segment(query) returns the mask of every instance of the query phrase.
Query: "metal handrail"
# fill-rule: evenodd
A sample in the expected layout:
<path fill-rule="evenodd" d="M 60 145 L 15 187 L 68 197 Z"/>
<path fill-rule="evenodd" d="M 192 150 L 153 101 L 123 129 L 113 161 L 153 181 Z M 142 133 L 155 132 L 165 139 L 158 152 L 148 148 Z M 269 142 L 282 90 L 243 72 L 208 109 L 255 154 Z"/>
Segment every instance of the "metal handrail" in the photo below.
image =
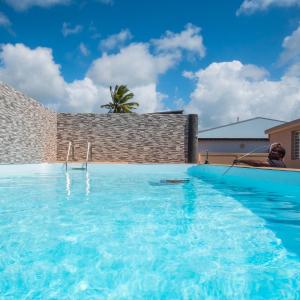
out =
<path fill-rule="evenodd" d="M 92 143 L 88 142 L 87 147 L 86 159 L 86 163 L 84 164 L 86 164 L 86 168 L 85 168 L 87 171 L 87 167 L 89 159 L 90 152 L 91 144 Z"/>
<path fill-rule="evenodd" d="M 68 162 L 71 149 L 72 145 L 72 142 L 69 142 L 67 155 L 65 164 L 66 168 L 66 172 L 68 168 Z"/>

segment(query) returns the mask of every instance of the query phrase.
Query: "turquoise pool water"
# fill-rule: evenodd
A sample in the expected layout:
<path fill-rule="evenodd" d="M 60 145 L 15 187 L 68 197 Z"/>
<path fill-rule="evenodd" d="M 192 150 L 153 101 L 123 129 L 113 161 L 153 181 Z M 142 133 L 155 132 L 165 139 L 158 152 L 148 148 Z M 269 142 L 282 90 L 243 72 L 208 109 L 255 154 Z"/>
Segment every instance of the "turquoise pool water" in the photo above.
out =
<path fill-rule="evenodd" d="M 46 165 L 0 166 L 0 299 L 300 299 L 300 195 L 297 188 L 297 175 L 284 175 L 254 171 L 233 171 L 225 177 L 220 176 L 224 169 L 204 168 L 185 165 L 90 165 L 88 172 L 70 169 L 66 174 L 62 165 Z M 180 184 L 163 184 L 165 179 L 188 179 Z M 283 184 L 286 179 L 279 176 L 290 176 L 288 183 Z M 258 184 L 265 178 L 266 185 Z"/>

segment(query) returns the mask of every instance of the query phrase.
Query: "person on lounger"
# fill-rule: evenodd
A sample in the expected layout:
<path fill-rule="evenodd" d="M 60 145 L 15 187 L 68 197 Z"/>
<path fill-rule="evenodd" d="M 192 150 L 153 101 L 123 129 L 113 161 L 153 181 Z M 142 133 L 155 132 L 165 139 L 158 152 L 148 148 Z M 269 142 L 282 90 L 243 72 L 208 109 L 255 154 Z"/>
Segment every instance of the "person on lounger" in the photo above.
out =
<path fill-rule="evenodd" d="M 239 159 L 234 160 L 234 164 L 244 164 L 256 167 L 266 167 L 281 168 L 285 168 L 286 166 L 283 160 L 284 157 L 286 152 L 282 145 L 279 143 L 275 143 L 270 146 L 269 151 L 268 158 L 266 162 L 259 161 L 255 160 Z"/>

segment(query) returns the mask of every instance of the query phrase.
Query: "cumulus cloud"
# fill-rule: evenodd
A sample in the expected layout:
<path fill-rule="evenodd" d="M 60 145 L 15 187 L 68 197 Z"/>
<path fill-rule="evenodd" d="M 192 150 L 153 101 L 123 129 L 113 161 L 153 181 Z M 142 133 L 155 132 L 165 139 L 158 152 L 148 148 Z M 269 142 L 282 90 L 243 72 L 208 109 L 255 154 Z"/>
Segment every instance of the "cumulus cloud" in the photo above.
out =
<path fill-rule="evenodd" d="M 274 81 L 268 79 L 268 75 L 265 70 L 256 66 L 243 64 L 239 61 L 232 61 L 230 62 L 213 63 L 206 68 L 194 73 L 194 77 L 196 81 L 196 87 L 191 96 L 191 102 L 186 106 L 187 111 L 199 114 L 199 119 L 201 127 L 209 127 L 234 121 L 239 116 L 241 120 L 262 115 L 266 117 L 287 120 L 299 117 L 300 105 L 300 78 L 291 74 L 285 74 L 280 80 Z"/>
<path fill-rule="evenodd" d="M 14 9 L 19 10 L 25 10 L 29 8 L 34 6 L 43 7 L 48 7 L 56 5 L 61 5 L 70 3 L 70 0 L 4 0 L 7 4 L 13 7 Z"/>
<path fill-rule="evenodd" d="M 286 74 L 286 76 L 291 77 L 299 77 L 300 75 L 300 62 L 296 62 L 298 63 L 291 64 L 288 68 Z"/>
<path fill-rule="evenodd" d="M 132 37 L 133 37 L 131 33 L 128 29 L 124 29 L 119 32 L 120 33 L 114 34 L 112 35 L 107 38 L 102 40 L 99 45 L 100 49 L 106 51 L 114 49 L 123 47 L 126 42 L 132 39 Z"/>
<path fill-rule="evenodd" d="M 244 0 L 242 4 L 237 12 L 237 15 L 244 14 L 251 14 L 257 11 L 264 11 L 271 7 L 276 6 L 281 7 L 285 7 L 300 6 L 300 1 L 298 0 Z"/>
<path fill-rule="evenodd" d="M 187 24 L 184 30 L 179 33 L 174 33 L 170 31 L 167 31 L 166 34 L 159 39 L 153 39 L 152 42 L 158 51 L 172 52 L 173 51 L 181 51 L 185 50 L 191 54 L 195 54 L 201 58 L 205 56 L 206 50 L 203 42 L 203 38 L 201 34 L 201 28 L 193 25 L 194 24 Z"/>
<path fill-rule="evenodd" d="M 70 112 L 85 112 L 100 111 L 100 105 L 107 103 L 110 98 L 109 88 L 101 86 L 96 86 L 92 80 L 88 78 L 84 78 L 83 80 L 76 80 L 71 83 L 66 85 L 66 92 L 67 96 L 61 103 L 59 110 Z"/>
<path fill-rule="evenodd" d="M 135 95 L 135 101 L 139 102 L 140 105 L 136 112 L 142 113 L 146 113 L 158 111 L 166 109 L 162 103 L 162 100 L 166 97 L 165 95 L 157 91 L 157 84 L 155 83 L 148 83 L 148 84 L 137 86 L 133 88 L 132 89 Z"/>
<path fill-rule="evenodd" d="M 283 49 L 283 51 L 280 56 L 280 60 L 279 60 L 281 64 L 291 63 L 300 60 L 300 24 L 297 29 L 289 36 L 287 36 L 284 40 L 282 45 Z"/>
<path fill-rule="evenodd" d="M 4 13 L 0 12 L 0 28 L 1 26 L 4 27 L 10 27 L 11 25 L 11 21 L 9 19 Z"/>
<path fill-rule="evenodd" d="M 21 44 L 11 45 L 10 43 L 2 46 L 0 54 L 0 79 L 17 88 L 31 96 L 37 99 L 41 99 L 45 104 L 56 103 L 60 99 L 64 98 L 65 94 L 65 83 L 60 74 L 60 66 L 54 62 L 51 49 L 39 47 L 33 50 Z"/>
<path fill-rule="evenodd" d="M 0 54 L 0 79 L 26 94 L 59 111 L 84 112 L 100 111 L 100 105 L 110 102 L 109 85 L 120 84 L 128 84 L 129 88 L 135 93 L 136 100 L 140 103 L 139 112 L 152 112 L 162 108 L 161 100 L 162 102 L 163 95 L 157 91 L 157 74 L 164 71 L 172 65 L 168 64 L 164 64 L 162 57 L 154 57 L 148 51 L 146 46 L 140 45 L 135 45 L 123 50 L 119 55 L 104 55 L 93 63 L 87 75 L 83 79 L 74 81 L 70 83 L 66 82 L 61 74 L 60 67 L 54 60 L 51 49 L 39 47 L 34 49 L 31 49 L 22 44 L 7 44 L 2 46 Z M 138 62 L 134 67 L 131 63 L 132 55 L 138 54 L 140 50 L 140 57 L 135 57 L 135 59 L 149 60 L 144 65 L 147 69 L 144 76 Z M 138 71 L 142 75 L 142 79 L 137 76 L 132 79 L 130 74 Z M 158 71 L 155 70 L 156 64 L 159 64 Z M 102 72 L 109 75 L 104 78 Z"/>
<path fill-rule="evenodd" d="M 69 23 L 65 22 L 63 23 L 62 32 L 63 36 L 66 37 L 70 35 L 78 34 L 78 33 L 82 32 L 83 28 L 81 25 L 77 25 L 73 27 L 71 27 L 71 25 Z"/>
<path fill-rule="evenodd" d="M 149 51 L 149 46 L 141 43 L 139 44 L 134 44 L 122 49 L 119 53 L 109 55 L 105 53 L 98 59 L 93 62 L 86 75 L 97 85 L 102 86 L 106 86 L 118 84 L 125 84 L 133 90 L 140 104 L 138 111 L 143 112 L 150 112 L 161 108 L 162 95 L 158 92 L 156 87 L 159 75 L 164 73 L 176 63 L 178 58 L 176 55 L 165 54 L 161 55 L 152 55 Z"/>
<path fill-rule="evenodd" d="M 10 43 L 2 46 L 0 54 L 0 80 L 5 82 L 28 95 L 40 101 L 45 105 L 61 111 L 76 111 L 89 112 L 97 110 L 98 106 L 107 102 L 108 96 L 108 91 L 102 87 L 96 86 L 90 79 L 86 78 L 82 80 L 77 80 L 71 83 L 67 83 L 62 76 L 60 70 L 60 66 L 53 61 L 52 49 L 39 47 L 34 49 L 31 49 L 22 44 L 11 45 Z"/>
<path fill-rule="evenodd" d="M 14 45 L 10 44 L 3 45 L 0 51 L 0 80 L 4 81 L 23 92 L 49 106 L 54 107 L 60 111 L 79 111 L 86 112 L 99 111 L 102 104 L 106 103 L 110 100 L 109 89 L 109 85 L 122 84 L 126 84 L 135 94 L 135 98 L 140 104 L 137 112 L 151 112 L 164 109 L 162 102 L 165 96 L 159 92 L 157 88 L 159 77 L 173 67 L 182 59 L 182 55 L 176 51 L 165 51 L 151 52 L 151 45 L 147 43 L 133 43 L 113 54 L 104 53 L 97 59 L 92 62 L 83 78 L 70 82 L 66 82 L 61 73 L 60 66 L 55 62 L 51 49 L 40 47 L 32 49 L 22 44 L 18 44 Z M 83 55 L 88 54 L 88 50 L 83 43 L 78 46 Z"/>
<path fill-rule="evenodd" d="M 105 53 L 98 59 L 93 62 L 87 74 L 95 83 L 107 85 L 112 84 L 127 84 L 128 86 L 132 86 L 147 85 L 145 84 L 156 82 L 158 75 L 163 73 L 176 63 L 178 57 L 173 55 L 152 55 L 149 51 L 149 47 L 145 44 L 139 43 L 141 44 L 133 44 L 123 49 L 118 53 L 109 55 Z"/>

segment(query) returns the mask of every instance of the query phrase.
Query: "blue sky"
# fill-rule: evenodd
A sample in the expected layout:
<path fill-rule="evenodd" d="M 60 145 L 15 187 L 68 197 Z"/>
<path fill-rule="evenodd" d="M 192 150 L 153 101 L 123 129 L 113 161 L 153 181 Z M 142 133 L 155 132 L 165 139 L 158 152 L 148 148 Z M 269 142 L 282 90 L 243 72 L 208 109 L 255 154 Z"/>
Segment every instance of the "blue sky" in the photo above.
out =
<path fill-rule="evenodd" d="M 94 0 L 0 0 L 0 30 L 1 52 L 0 79 L 51 107 L 61 111 L 100 111 L 100 105 L 109 101 L 108 88 L 110 84 L 126 84 L 136 93 L 136 99 L 141 103 L 140 112 L 184 108 L 187 112 L 199 114 L 201 127 L 208 127 L 234 121 L 238 116 L 242 119 L 259 116 L 290 120 L 300 116 L 300 0 L 227 0 L 211 1 L 189 0 L 182 1 Z"/>

